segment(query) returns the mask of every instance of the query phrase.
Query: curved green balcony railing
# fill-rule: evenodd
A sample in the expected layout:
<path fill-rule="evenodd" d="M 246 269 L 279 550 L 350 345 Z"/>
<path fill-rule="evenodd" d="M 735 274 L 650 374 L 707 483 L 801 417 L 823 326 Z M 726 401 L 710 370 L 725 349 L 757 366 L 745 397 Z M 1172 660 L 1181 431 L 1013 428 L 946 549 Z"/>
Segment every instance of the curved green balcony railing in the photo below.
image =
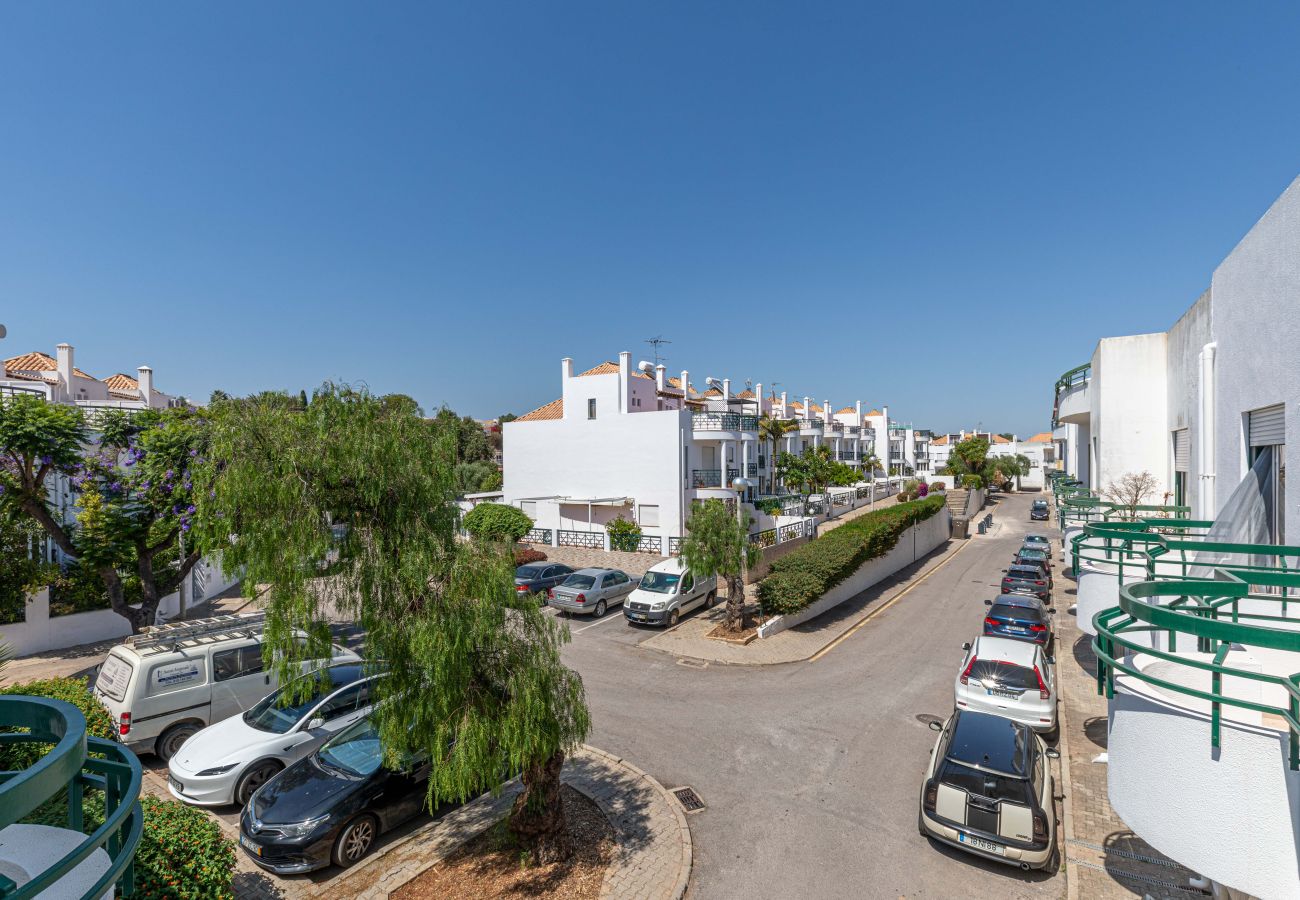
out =
<path fill-rule="evenodd" d="M 115 884 L 129 898 L 134 890 L 133 859 L 142 831 L 143 814 L 139 799 L 142 776 L 141 766 L 135 755 L 119 744 L 87 735 L 86 720 L 79 710 L 64 701 L 26 696 L 0 696 L 0 727 L 25 728 L 29 731 L 0 734 L 0 745 L 35 742 L 55 745 L 34 764 L 23 771 L 0 771 L 0 830 L 14 824 L 63 793 L 66 797 L 68 829 L 84 833 L 82 812 L 83 792 L 88 788 L 104 793 L 105 820 L 73 850 L 51 864 L 39 876 L 20 888 L 11 880 L 0 875 L 0 900 L 28 900 L 39 896 L 102 847 L 111 862 L 99 879 L 82 896 L 83 900 L 100 897 Z"/>
<path fill-rule="evenodd" d="M 1090 362 L 1074 368 L 1063 374 L 1057 381 L 1054 387 L 1054 395 L 1052 415 L 1052 428 L 1054 429 L 1059 426 L 1058 414 L 1060 398 L 1062 393 L 1080 384 L 1086 383 L 1090 378 Z"/>
<path fill-rule="evenodd" d="M 1211 745 L 1219 747 L 1223 706 L 1228 706 L 1274 716 L 1284 723 L 1288 732 L 1290 769 L 1300 769 L 1300 672 L 1287 675 L 1270 674 L 1223 665 L 1232 645 L 1294 652 L 1300 669 L 1300 631 L 1295 630 L 1296 618 L 1286 616 L 1289 593 L 1300 588 L 1300 572 L 1273 567 L 1253 566 L 1222 566 L 1213 571 L 1214 578 L 1151 580 L 1119 586 L 1119 605 L 1099 612 L 1093 619 L 1096 633 L 1091 645 L 1098 660 L 1098 692 L 1113 698 L 1116 673 L 1131 676 L 1165 691 L 1199 699 L 1211 705 Z M 1210 689 L 1203 690 L 1161 677 L 1132 663 L 1132 654 L 1140 654 L 1209 673 Z M 1224 690 L 1224 676 L 1271 685 L 1286 698 L 1285 706 L 1237 697 Z M 1300 548 L 1265 545 L 1220 545 L 1197 543 L 1198 550 L 1216 547 L 1250 548 L 1253 555 L 1300 559 Z M 1143 636 L 1160 631 L 1167 637 L 1167 649 L 1154 648 Z M 1276 614 L 1241 609 L 1241 600 L 1250 598 L 1253 606 L 1275 607 Z M 1214 655 L 1210 661 L 1179 653 L 1180 641 L 1184 650 Z M 1278 594 L 1252 592 L 1252 586 L 1279 590 Z"/>

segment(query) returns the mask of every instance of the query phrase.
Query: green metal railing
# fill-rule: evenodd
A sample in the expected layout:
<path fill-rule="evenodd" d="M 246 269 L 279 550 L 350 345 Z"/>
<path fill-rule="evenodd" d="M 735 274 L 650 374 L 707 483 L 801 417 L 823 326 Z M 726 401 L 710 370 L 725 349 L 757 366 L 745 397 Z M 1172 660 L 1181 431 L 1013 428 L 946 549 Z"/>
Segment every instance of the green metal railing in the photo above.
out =
<path fill-rule="evenodd" d="M 1286 592 L 1300 588 L 1300 572 L 1272 573 L 1268 578 L 1269 585 L 1283 590 L 1281 596 L 1251 593 L 1251 584 L 1259 584 L 1261 573 L 1219 569 L 1218 579 L 1190 581 L 1147 581 L 1120 587 L 1120 606 L 1101 611 L 1093 618 L 1097 633 L 1091 644 L 1098 660 L 1097 682 L 1099 692 L 1112 699 L 1116 672 L 1128 675 L 1167 691 L 1198 699 L 1211 705 L 1211 745 L 1219 747 L 1224 705 L 1277 717 L 1288 728 L 1289 768 L 1300 771 L 1300 673 L 1275 675 L 1223 665 L 1229 650 L 1234 644 L 1296 653 L 1300 662 L 1300 632 L 1293 629 L 1296 619 L 1285 616 Z M 1133 665 L 1130 652 L 1210 673 L 1210 690 L 1204 690 L 1161 677 Z M 1223 691 L 1223 676 L 1258 682 L 1278 689 L 1287 698 L 1283 706 L 1232 696 Z M 1241 600 L 1278 603 L 1283 609 L 1282 616 L 1241 610 Z M 1213 657 L 1210 661 L 1178 653 L 1178 636 L 1194 637 L 1196 651 Z M 1157 631 L 1167 635 L 1168 650 L 1160 649 L 1135 638 Z"/>
<path fill-rule="evenodd" d="M 100 897 L 114 885 L 120 885 L 124 897 L 134 893 L 133 857 L 141 835 L 143 815 L 139 801 L 142 773 L 138 759 L 129 750 L 114 742 L 88 736 L 85 718 L 73 705 L 59 700 L 22 696 L 0 696 L 0 727 L 29 729 L 25 732 L 0 734 L 0 746 L 25 743 L 47 743 L 55 745 L 34 764 L 23 771 L 0 771 L 0 830 L 19 821 L 66 791 L 68 829 L 83 833 L 83 798 L 86 787 L 104 793 L 104 821 L 73 850 L 52 863 L 41 874 L 19 889 L 12 880 L 0 874 L 0 897 L 4 900 L 28 900 L 39 896 L 102 847 L 110 858 L 109 868 L 81 895 L 83 900 Z"/>
<path fill-rule="evenodd" d="M 1054 395 L 1052 415 L 1052 428 L 1054 429 L 1059 426 L 1058 414 L 1060 398 L 1063 392 L 1081 384 L 1087 383 L 1090 378 L 1090 363 L 1086 363 L 1070 370 L 1061 376 L 1057 381 L 1054 387 Z"/>

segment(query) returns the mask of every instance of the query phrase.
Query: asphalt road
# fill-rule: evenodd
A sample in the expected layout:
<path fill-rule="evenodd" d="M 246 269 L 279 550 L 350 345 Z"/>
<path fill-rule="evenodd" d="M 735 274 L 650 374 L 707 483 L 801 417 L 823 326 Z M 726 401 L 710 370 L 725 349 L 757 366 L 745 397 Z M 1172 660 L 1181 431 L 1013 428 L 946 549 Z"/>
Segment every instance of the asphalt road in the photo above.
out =
<path fill-rule="evenodd" d="M 1030 527 L 1027 510 L 1032 495 L 1003 496 L 993 508 L 997 532 L 974 539 L 933 574 L 818 660 L 774 667 L 688 667 L 663 654 L 636 646 L 649 633 L 629 627 L 616 612 L 601 620 L 573 619 L 566 661 L 583 675 L 595 726 L 588 742 L 629 759 L 670 787 L 691 785 L 707 806 L 690 817 L 695 855 L 690 897 L 706 900 L 737 898 L 1061 897 L 1066 893 L 1063 874 L 1025 873 L 935 845 L 919 835 L 916 824 L 920 783 L 935 736 L 917 715 L 945 716 L 953 709 L 953 685 L 963 643 L 978 634 L 988 597 L 996 595 L 1002 571 Z"/>

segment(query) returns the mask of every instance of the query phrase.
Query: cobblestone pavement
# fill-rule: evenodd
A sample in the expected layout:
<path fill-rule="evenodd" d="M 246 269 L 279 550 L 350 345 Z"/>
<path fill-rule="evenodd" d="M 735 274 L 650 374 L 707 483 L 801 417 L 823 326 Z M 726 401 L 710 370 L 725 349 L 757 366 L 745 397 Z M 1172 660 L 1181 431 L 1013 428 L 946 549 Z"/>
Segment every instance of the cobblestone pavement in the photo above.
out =
<path fill-rule="evenodd" d="M 1107 750 L 1108 708 L 1106 699 L 1096 691 L 1096 659 L 1091 648 L 1090 637 L 1080 629 L 1073 609 L 1075 602 L 1075 581 L 1063 574 L 1056 579 L 1055 596 L 1057 639 L 1057 674 L 1061 685 L 1064 719 L 1062 746 L 1066 749 L 1068 782 L 1065 786 L 1068 807 L 1065 852 L 1071 898 L 1100 899 L 1148 897 L 1158 900 L 1205 895 L 1202 891 L 1190 889 L 1187 880 L 1195 874 L 1167 858 L 1129 830 L 1109 804 L 1106 762 L 1095 760 Z"/>
<path fill-rule="evenodd" d="M 653 778 L 619 758 L 593 747 L 584 747 L 567 759 L 562 779 L 599 805 L 616 831 L 618 845 L 602 885 L 601 896 L 607 900 L 677 900 L 684 894 L 691 870 L 693 851 L 689 827 L 680 803 Z M 356 867 L 343 873 L 333 868 L 311 876 L 276 878 L 261 872 L 241 852 L 235 889 L 238 900 L 298 900 L 302 898 L 355 898 L 359 900 L 382 900 L 402 885 L 445 858 L 505 816 L 520 788 L 514 781 L 497 798 L 487 795 L 434 818 L 421 817 Z"/>

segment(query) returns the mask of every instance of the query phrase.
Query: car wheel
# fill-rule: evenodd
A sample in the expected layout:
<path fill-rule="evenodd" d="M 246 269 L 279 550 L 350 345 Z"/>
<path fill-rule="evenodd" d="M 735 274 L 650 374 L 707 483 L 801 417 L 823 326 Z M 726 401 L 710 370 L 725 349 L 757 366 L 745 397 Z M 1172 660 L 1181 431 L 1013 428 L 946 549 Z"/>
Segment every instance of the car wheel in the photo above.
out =
<path fill-rule="evenodd" d="M 196 723 L 183 723 L 167 729 L 158 739 L 155 746 L 156 755 L 165 762 L 169 761 L 181 747 L 187 739 L 197 733 L 203 727 Z"/>
<path fill-rule="evenodd" d="M 362 815 L 344 827 L 335 841 L 332 853 L 333 862 L 343 868 L 350 867 L 363 859 L 373 846 L 377 835 L 377 822 L 372 816 Z"/>
<path fill-rule="evenodd" d="M 280 771 L 280 766 L 276 763 L 267 761 L 255 765 L 245 772 L 238 783 L 234 795 L 234 802 L 242 808 L 247 805 L 253 794 L 276 774 Z"/>
<path fill-rule="evenodd" d="M 668 626 L 673 627 L 678 624 L 680 617 L 680 613 L 678 609 L 674 609 L 670 611 L 668 618 Z"/>
<path fill-rule="evenodd" d="M 607 610 L 606 601 L 602 599 L 598 601 L 594 609 L 594 616 L 597 618 L 602 618 L 605 614 Z"/>
<path fill-rule="evenodd" d="M 706 597 L 704 605 L 706 609 L 712 609 L 716 602 L 716 591 L 710 591 Z"/>

